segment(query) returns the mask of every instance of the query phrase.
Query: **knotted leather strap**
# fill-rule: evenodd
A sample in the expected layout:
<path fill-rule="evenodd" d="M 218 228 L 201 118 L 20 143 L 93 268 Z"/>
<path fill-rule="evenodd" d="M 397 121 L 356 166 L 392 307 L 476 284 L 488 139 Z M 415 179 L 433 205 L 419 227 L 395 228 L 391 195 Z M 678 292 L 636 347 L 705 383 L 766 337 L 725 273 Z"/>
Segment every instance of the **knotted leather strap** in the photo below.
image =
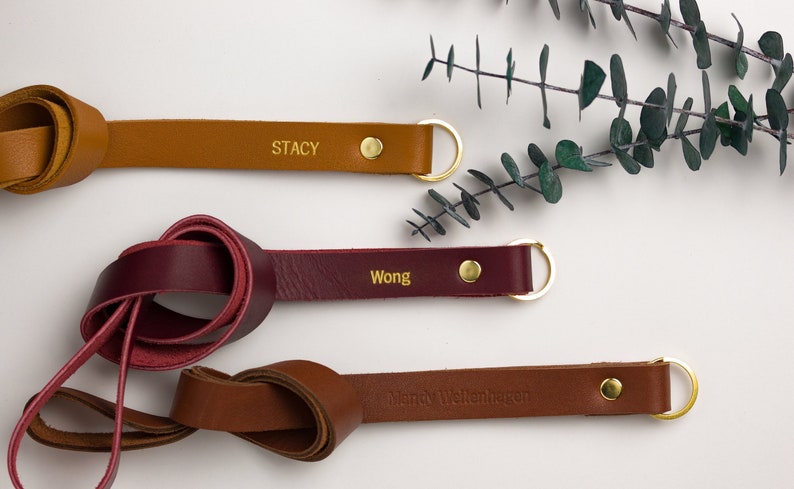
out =
<path fill-rule="evenodd" d="M 334 171 L 425 175 L 431 172 L 433 129 L 431 125 L 366 123 L 325 123 L 189 120 L 106 121 L 96 109 L 52 86 L 38 85 L 17 90 L 0 98 L 0 187 L 16 193 L 28 194 L 77 183 L 97 168 L 134 167 L 162 167 Z M 361 153 L 361 142 L 367 137 L 376 138 L 383 148 L 378 157 L 368 158 Z"/>
<path fill-rule="evenodd" d="M 116 428 L 112 444 L 115 448 L 101 485 L 113 480 L 122 443 L 124 388 L 128 368 L 163 370 L 178 368 L 197 362 L 225 344 L 245 336 L 261 323 L 276 300 L 326 300 L 421 296 L 482 296 L 522 294 L 532 290 L 529 247 L 507 246 L 477 248 L 266 251 L 216 218 L 199 215 L 181 220 L 166 231 L 158 241 L 141 243 L 128 249 L 100 275 L 80 327 L 86 343 L 27 406 L 12 435 L 8 453 L 9 470 L 15 485 L 21 487 L 16 467 L 18 449 L 27 427 L 34 423 L 40 410 L 72 374 L 95 353 L 120 364 L 114 417 Z M 158 303 L 157 297 L 171 292 L 228 295 L 226 303 L 212 320 L 199 319 L 172 310 Z M 474 283 L 465 283 L 458 275 L 458 265 L 465 259 L 477 260 L 483 267 L 482 277 Z"/>
<path fill-rule="evenodd" d="M 670 410 L 669 364 L 644 362 L 528 367 L 516 367 L 342 375 L 314 362 L 295 360 L 244 371 L 233 376 L 205 367 L 194 367 L 181 373 L 169 419 L 126 410 L 124 416 L 132 430 L 123 434 L 122 449 L 135 449 L 178 441 L 198 429 L 226 431 L 281 455 L 298 460 L 311 461 L 324 459 L 361 423 L 486 418 L 574 415 L 660 414 Z M 36 441 L 55 447 L 87 451 L 106 451 L 112 449 L 110 433 L 81 434 L 56 430 L 38 418 L 28 431 Z M 70 390 L 64 397 L 84 404 L 109 416 L 113 412 L 88 394 Z M 622 390 L 608 399 L 602 393 L 602 384 L 607 379 L 620 382 Z M 140 420 L 146 415 L 152 419 L 148 424 Z"/>

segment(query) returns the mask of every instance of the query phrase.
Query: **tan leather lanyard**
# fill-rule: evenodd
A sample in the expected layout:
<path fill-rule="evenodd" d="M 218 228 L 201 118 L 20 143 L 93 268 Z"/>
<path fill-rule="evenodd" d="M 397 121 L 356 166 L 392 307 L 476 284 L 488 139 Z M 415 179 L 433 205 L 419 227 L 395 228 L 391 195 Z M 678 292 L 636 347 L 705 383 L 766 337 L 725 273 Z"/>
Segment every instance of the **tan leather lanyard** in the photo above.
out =
<path fill-rule="evenodd" d="M 437 181 L 451 175 L 460 163 L 462 156 L 462 143 L 459 135 L 448 123 L 433 119 L 414 124 L 176 120 L 106 121 L 98 110 L 52 86 L 38 85 L 21 89 L 0 97 L 0 187 L 16 193 L 29 194 L 77 183 L 97 168 L 142 167 L 215 168 L 261 170 L 332 171 L 384 174 L 411 174 L 423 180 Z M 457 154 L 450 169 L 432 176 L 433 126 L 439 126 L 451 133 L 457 143 Z"/>

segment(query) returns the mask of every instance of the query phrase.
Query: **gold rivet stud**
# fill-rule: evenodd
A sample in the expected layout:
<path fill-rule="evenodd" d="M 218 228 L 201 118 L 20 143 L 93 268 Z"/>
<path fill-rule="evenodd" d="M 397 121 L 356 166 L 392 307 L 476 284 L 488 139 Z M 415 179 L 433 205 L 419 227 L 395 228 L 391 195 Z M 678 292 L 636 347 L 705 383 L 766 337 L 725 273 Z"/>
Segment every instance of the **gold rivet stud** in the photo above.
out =
<path fill-rule="evenodd" d="M 378 158 L 381 154 L 383 150 L 383 144 L 378 138 L 374 137 L 367 137 L 362 140 L 360 147 L 360 151 L 363 156 L 368 159 L 374 159 Z"/>
<path fill-rule="evenodd" d="M 601 395 L 607 400 L 612 401 L 616 400 L 620 396 L 622 392 L 622 383 L 618 379 L 612 378 L 607 378 L 601 383 L 600 390 Z"/>
<path fill-rule="evenodd" d="M 479 263 L 473 260 L 465 260 L 460 264 L 459 269 L 459 275 L 462 280 L 467 283 L 473 283 L 477 281 L 481 275 L 482 269 Z"/>

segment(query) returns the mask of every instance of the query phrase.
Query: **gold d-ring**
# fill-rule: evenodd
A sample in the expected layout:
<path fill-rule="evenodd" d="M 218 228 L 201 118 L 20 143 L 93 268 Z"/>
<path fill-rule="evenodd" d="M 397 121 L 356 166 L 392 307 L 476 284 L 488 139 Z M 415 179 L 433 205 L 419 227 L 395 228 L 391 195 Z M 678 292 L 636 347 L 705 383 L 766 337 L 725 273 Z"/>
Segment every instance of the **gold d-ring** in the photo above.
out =
<path fill-rule="evenodd" d="M 508 243 L 509 246 L 518 245 L 525 245 L 537 247 L 543 255 L 547 263 L 549 270 L 549 274 L 545 284 L 540 290 L 522 295 L 510 295 L 511 298 L 523 301 L 529 301 L 538 299 L 542 297 L 548 292 L 556 277 L 556 267 L 554 259 L 551 253 L 546 246 L 537 240 L 529 239 L 518 239 Z"/>
<path fill-rule="evenodd" d="M 692 369 L 684 362 L 675 358 L 667 357 L 660 357 L 648 363 L 658 363 L 660 362 L 673 364 L 683 369 L 690 379 L 692 389 L 690 398 L 684 407 L 677 411 L 671 413 L 653 414 L 652 417 L 663 420 L 671 420 L 679 418 L 689 412 L 696 402 L 699 390 L 697 377 Z"/>
<path fill-rule="evenodd" d="M 462 140 L 458 132 L 448 123 L 439 119 L 429 119 L 418 122 L 419 125 L 430 125 L 442 127 L 454 138 L 456 146 L 456 156 L 451 167 L 442 173 L 438 174 L 430 174 L 426 175 L 422 174 L 412 174 L 417 178 L 423 181 L 434 182 L 444 180 L 455 172 L 461 163 L 463 155 L 463 145 Z"/>

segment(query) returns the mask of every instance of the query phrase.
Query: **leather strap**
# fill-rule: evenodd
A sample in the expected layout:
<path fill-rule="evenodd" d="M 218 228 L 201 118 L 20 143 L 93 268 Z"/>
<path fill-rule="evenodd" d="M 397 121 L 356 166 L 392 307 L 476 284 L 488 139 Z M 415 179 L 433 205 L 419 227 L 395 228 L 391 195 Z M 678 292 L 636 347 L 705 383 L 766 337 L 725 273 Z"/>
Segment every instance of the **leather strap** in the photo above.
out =
<path fill-rule="evenodd" d="M 97 168 L 140 167 L 218 168 L 257 170 L 293 170 L 425 175 L 431 173 L 433 130 L 432 125 L 367 123 L 321 123 L 199 120 L 152 120 L 107 122 L 96 109 L 52 86 L 38 85 L 21 89 L 0 97 L 0 187 L 16 193 L 28 194 L 77 183 Z M 367 137 L 377 138 L 382 145 L 382 153 L 370 160 L 361 153 L 361 143 Z"/>
<path fill-rule="evenodd" d="M 124 389 L 128 369 L 161 370 L 180 368 L 197 362 L 225 344 L 237 340 L 254 330 L 265 318 L 276 300 L 330 300 L 420 296 L 489 296 L 527 293 L 532 290 L 530 250 L 523 246 L 505 246 L 480 248 L 266 251 L 216 218 L 199 215 L 183 219 L 167 230 L 159 240 L 136 245 L 128 249 L 101 273 L 80 326 L 85 344 L 28 404 L 12 435 L 8 453 L 9 470 L 17 487 L 21 487 L 16 469 L 17 452 L 26 429 L 36 422 L 38 413 L 73 373 L 96 353 L 120 365 L 114 416 L 116 427 L 111 444 L 119 450 L 122 444 Z M 169 293 L 202 293 L 228 296 L 227 302 L 213 318 L 208 320 L 190 316 L 161 305 L 157 299 Z M 482 275 L 475 283 L 465 283 L 458 274 L 460 260 L 477 260 L 482 266 Z M 102 483 L 113 481 L 119 451 L 115 449 Z"/>
<path fill-rule="evenodd" d="M 125 409 L 124 422 L 133 430 L 123 433 L 120 447 L 113 447 L 111 433 L 74 433 L 51 428 L 38 417 L 28 431 L 34 439 L 49 446 L 84 451 L 128 450 L 173 443 L 200 429 L 226 431 L 280 455 L 299 460 L 312 461 L 324 459 L 361 423 L 462 419 L 574 415 L 660 414 L 670 410 L 669 363 L 603 363 L 584 365 L 490 368 L 412 372 L 341 375 L 322 365 L 304 360 L 295 360 L 247 370 L 233 376 L 205 367 L 195 367 L 181 372 L 169 419 Z M 58 395 L 80 403 L 111 417 L 113 404 L 78 391 L 68 390 Z M 606 379 L 618 380 L 623 387 L 615 399 L 604 397 L 601 386 Z"/>

